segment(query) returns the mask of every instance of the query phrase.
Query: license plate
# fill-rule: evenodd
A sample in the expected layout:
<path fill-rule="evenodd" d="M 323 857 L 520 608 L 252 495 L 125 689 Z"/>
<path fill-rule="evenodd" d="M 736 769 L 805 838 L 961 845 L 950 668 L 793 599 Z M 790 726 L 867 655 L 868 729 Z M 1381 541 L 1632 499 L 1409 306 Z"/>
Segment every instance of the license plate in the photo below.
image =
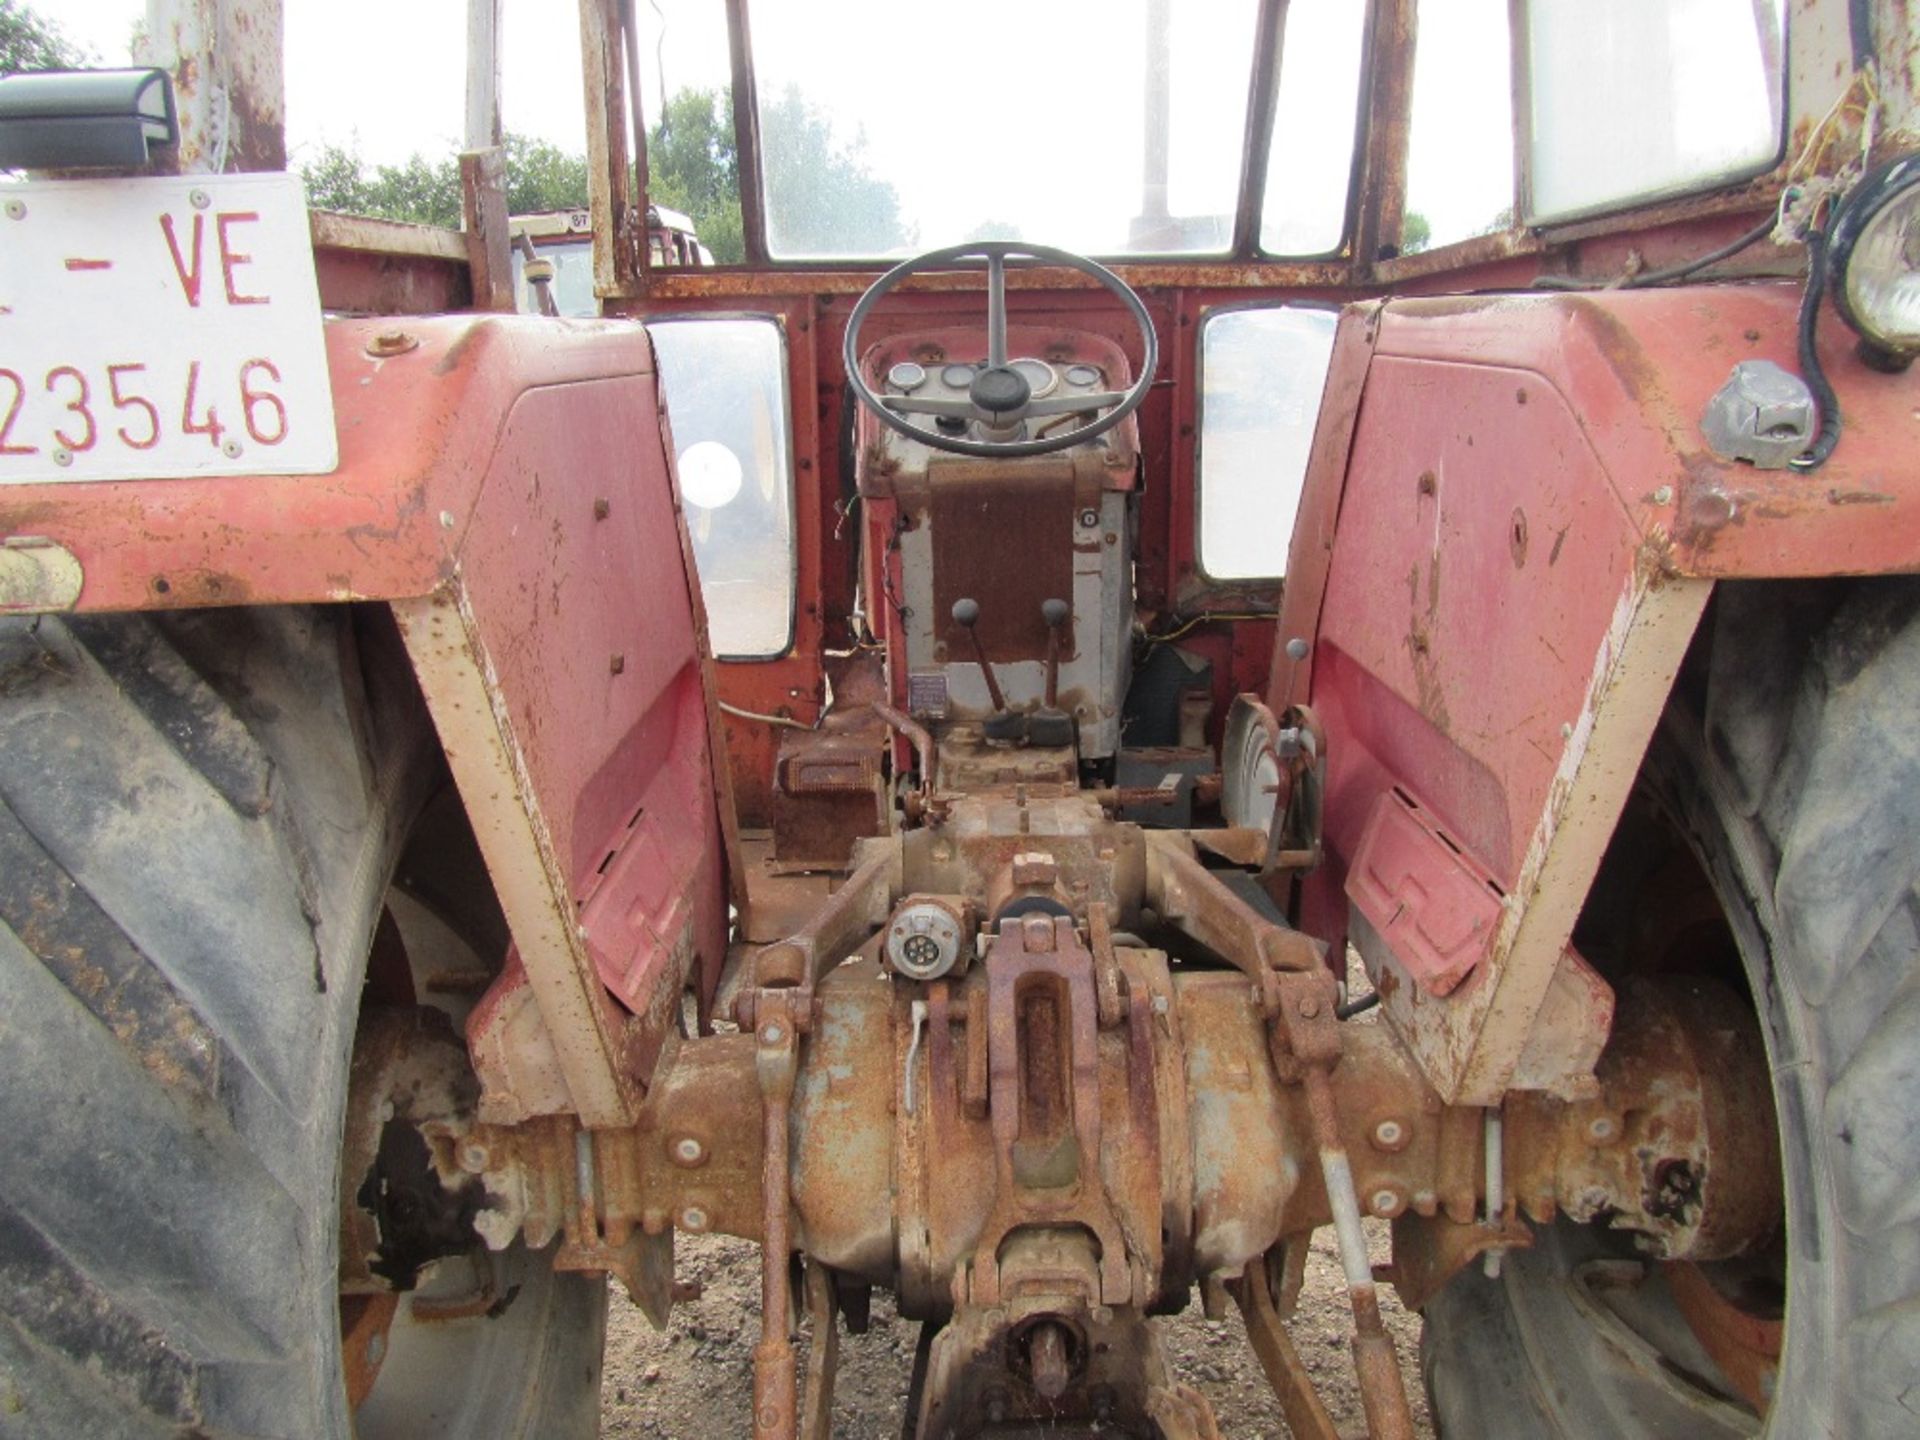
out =
<path fill-rule="evenodd" d="M 251 474 L 321 474 L 337 468 L 338 450 L 306 204 L 297 176 L 276 174 L 164 177 L 0 185 L 0 484 Z"/>

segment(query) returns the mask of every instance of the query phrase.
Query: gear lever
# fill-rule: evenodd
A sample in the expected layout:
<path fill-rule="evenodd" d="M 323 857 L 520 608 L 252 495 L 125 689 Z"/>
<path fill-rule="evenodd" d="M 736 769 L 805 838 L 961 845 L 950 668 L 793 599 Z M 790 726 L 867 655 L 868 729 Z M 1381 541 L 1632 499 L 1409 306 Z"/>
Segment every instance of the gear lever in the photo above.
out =
<path fill-rule="evenodd" d="M 976 628 L 980 613 L 980 604 L 969 596 L 954 601 L 951 612 L 953 620 L 967 630 L 977 664 L 982 673 L 994 711 L 983 724 L 983 735 L 990 741 L 1020 743 L 1026 739 L 1026 717 L 1009 711 L 992 666 L 986 658 Z"/>
<path fill-rule="evenodd" d="M 1064 630 L 1071 615 L 1071 607 L 1067 601 L 1055 598 L 1043 601 L 1042 614 L 1049 631 L 1043 703 L 1028 716 L 1028 736 L 1032 744 L 1050 747 L 1064 747 L 1073 744 L 1074 730 L 1072 718 L 1057 706 L 1058 673 Z"/>

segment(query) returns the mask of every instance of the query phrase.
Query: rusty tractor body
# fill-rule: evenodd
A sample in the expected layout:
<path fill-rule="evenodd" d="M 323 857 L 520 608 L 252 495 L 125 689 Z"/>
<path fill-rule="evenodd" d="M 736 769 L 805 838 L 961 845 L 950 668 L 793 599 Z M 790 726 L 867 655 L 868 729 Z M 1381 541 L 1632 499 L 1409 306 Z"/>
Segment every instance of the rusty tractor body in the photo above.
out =
<path fill-rule="evenodd" d="M 831 1433 L 836 1329 L 882 1287 L 922 1325 L 907 1434 L 1215 1436 L 1211 1405 L 1162 1354 L 1152 1317 L 1234 1301 L 1295 1436 L 1336 1433 L 1286 1330 L 1312 1233 L 1334 1227 L 1369 1435 L 1409 1437 L 1414 1422 L 1376 1286 L 1429 1315 L 1435 1418 L 1452 1435 L 1498 1411 L 1463 1379 L 1479 1337 L 1561 1322 L 1448 1307 L 1520 1304 L 1549 1267 L 1676 1316 L 1615 1368 L 1668 1408 L 1609 1410 L 1598 1381 L 1510 1407 L 1511 1433 L 1803 1433 L 1896 1434 L 1874 1391 L 1836 1401 L 1820 1372 L 1920 1356 L 1902 1296 L 1838 1275 L 1834 1236 L 1908 1224 L 1912 1154 L 1834 1179 L 1820 1137 L 1879 1115 L 1847 1080 L 1801 1092 L 1800 1068 L 1882 1053 L 1867 1005 L 1844 1040 L 1794 1010 L 1797 856 L 1847 854 L 1848 825 L 1776 820 L 1763 777 L 1793 773 L 1857 810 L 1880 786 L 1803 754 L 1810 704 L 1867 694 L 1908 610 L 1847 630 L 1854 609 L 1920 570 L 1920 388 L 1834 276 L 1850 197 L 1915 146 L 1914 28 L 1907 4 L 1793 4 L 1773 61 L 1786 97 L 1778 162 L 1733 180 L 1401 254 L 1416 43 L 1414 0 L 1367 5 L 1351 200 L 1336 252 L 1300 260 L 1260 248 L 1287 3 L 1257 5 L 1251 53 L 1219 57 L 1247 94 L 1248 153 L 1219 255 L 1093 261 L 1017 241 L 970 241 L 897 266 L 770 256 L 747 3 L 728 3 L 746 264 L 714 267 L 685 217 L 648 209 L 635 6 L 583 0 L 592 203 L 548 225 L 506 220 L 488 64 L 476 60 L 462 235 L 315 212 L 310 219 L 338 460 L 322 472 L 88 476 L 72 427 L 40 437 L 24 399 L 59 385 L 0 352 L 0 452 L 0 609 L 94 638 L 189 611 L 352 616 L 363 736 L 406 697 L 432 720 L 421 776 L 444 777 L 500 925 L 457 966 L 432 973 L 399 901 L 369 942 L 335 1193 L 346 1405 L 367 1428 L 405 1353 L 382 1338 L 450 1266 L 524 1252 L 542 1271 L 616 1277 L 657 1324 L 675 1302 L 675 1234 L 744 1236 L 764 1253 L 751 1432 L 769 1439 Z M 1307 415 L 1298 509 L 1248 512 L 1291 538 L 1280 578 L 1209 575 L 1202 551 L 1209 419 L 1202 339 L 1214 317 L 1301 301 L 1326 320 L 1319 396 L 1264 398 Z M 760 541 L 714 529 L 741 477 L 703 454 L 707 376 L 675 384 L 674 346 L 697 326 L 746 316 L 778 335 L 770 434 L 788 565 L 740 579 L 777 592 L 786 629 L 760 652 L 729 653 L 715 569 Z M 229 167 L 280 166 L 277 7 L 209 0 L 158 34 L 181 129 L 156 166 L 208 173 L 213 113 Z M 594 319 L 559 318 L 551 251 L 591 261 Z M 1864 872 L 1910 875 L 1913 847 L 1859 822 Z M 183 1381 L 217 1434 L 227 1392 Z M 1789 653 L 1825 678 L 1760 682 Z M 1367 1221 L 1390 1221 L 1390 1261 L 1370 1256 Z M 1623 1334 L 1642 1312 L 1582 1299 Z M 1858 720 L 1853 746 L 1911 749 Z M 1904 1094 L 1894 1060 L 1859 1084 Z"/>

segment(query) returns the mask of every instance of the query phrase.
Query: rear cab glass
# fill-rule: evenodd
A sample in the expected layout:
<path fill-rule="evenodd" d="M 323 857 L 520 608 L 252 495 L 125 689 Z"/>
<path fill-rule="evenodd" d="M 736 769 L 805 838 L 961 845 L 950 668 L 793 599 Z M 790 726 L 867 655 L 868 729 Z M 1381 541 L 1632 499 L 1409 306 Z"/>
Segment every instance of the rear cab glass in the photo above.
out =
<path fill-rule="evenodd" d="M 655 347 L 672 434 L 680 492 L 706 610 L 711 651 L 719 659 L 768 659 L 786 652 L 792 641 L 796 563 L 786 347 L 781 327 L 769 317 L 686 317 L 652 320 L 646 327 Z"/>
<path fill-rule="evenodd" d="M 1213 580 L 1274 579 L 1282 575 L 1330 361 L 1337 311 L 1291 304 L 1217 311 L 1202 326 L 1198 514 L 1199 560 L 1202 571 Z"/>

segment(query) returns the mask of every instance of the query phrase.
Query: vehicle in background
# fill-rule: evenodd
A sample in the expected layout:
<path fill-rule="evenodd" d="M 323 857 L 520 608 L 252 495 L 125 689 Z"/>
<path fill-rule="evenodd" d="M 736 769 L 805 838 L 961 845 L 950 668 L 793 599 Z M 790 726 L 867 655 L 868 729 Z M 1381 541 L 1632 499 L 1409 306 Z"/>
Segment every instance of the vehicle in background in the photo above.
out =
<path fill-rule="evenodd" d="M 516 310 L 526 314 L 548 314 L 589 319 L 602 313 L 593 289 L 592 226 L 590 213 L 582 208 L 512 216 L 512 283 Z M 712 266 L 713 256 L 697 237 L 690 216 L 658 205 L 648 206 L 647 240 L 650 265 L 656 268 Z M 551 307 L 542 303 L 537 289 L 543 283 L 550 291 Z M 527 265 L 530 259 L 546 260 L 548 267 L 535 266 L 530 281 Z"/>

